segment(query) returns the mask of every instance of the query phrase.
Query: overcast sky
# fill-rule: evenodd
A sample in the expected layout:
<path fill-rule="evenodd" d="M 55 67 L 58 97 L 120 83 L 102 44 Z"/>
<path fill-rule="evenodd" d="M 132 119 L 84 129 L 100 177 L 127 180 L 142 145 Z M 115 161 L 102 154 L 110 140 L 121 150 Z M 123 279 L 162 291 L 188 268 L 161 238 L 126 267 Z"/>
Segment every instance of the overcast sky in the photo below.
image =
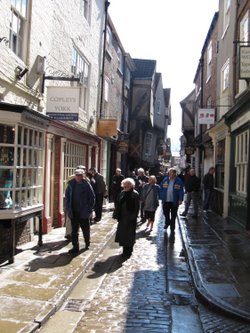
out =
<path fill-rule="evenodd" d="M 126 52 L 130 54 L 132 58 L 149 59 L 153 59 L 157 61 L 157 72 L 162 73 L 164 88 L 171 88 L 172 125 L 169 128 L 168 135 L 171 139 L 172 145 L 172 151 L 179 151 L 179 139 L 181 135 L 181 114 L 180 101 L 184 99 L 194 88 L 193 80 L 197 69 L 203 45 L 208 31 L 214 15 L 218 8 L 219 0 L 109 0 L 110 4 L 108 10 L 122 44 Z"/>

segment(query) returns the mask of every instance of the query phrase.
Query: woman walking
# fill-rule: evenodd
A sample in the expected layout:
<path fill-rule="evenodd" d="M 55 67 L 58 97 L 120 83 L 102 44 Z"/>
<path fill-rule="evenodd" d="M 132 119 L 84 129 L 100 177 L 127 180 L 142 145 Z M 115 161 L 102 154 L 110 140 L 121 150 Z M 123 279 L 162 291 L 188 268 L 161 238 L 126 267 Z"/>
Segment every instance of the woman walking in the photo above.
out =
<path fill-rule="evenodd" d="M 123 247 L 123 251 L 122 256 L 126 257 L 130 257 L 133 251 L 133 247 L 135 243 L 137 218 L 139 210 L 139 196 L 138 192 L 134 190 L 135 185 L 135 181 L 131 178 L 126 178 L 120 183 L 123 189 L 118 198 L 117 201 L 113 217 L 118 220 L 117 232 L 116 233 L 115 242 L 119 242 L 119 245 Z"/>
<path fill-rule="evenodd" d="M 160 187 L 157 183 L 157 179 L 154 175 L 150 175 L 149 178 L 148 183 L 144 185 L 142 192 L 142 200 L 144 207 L 144 214 L 147 221 L 147 227 L 150 228 L 149 231 L 150 232 L 152 231 L 155 218 L 155 213 L 159 204 L 159 199 Z"/>

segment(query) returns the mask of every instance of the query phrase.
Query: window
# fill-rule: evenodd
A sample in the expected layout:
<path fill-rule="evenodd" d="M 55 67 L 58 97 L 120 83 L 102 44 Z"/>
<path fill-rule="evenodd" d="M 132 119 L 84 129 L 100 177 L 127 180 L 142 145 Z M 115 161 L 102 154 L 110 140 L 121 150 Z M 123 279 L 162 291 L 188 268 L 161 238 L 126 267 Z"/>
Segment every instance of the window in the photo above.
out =
<path fill-rule="evenodd" d="M 248 164 L 249 136 L 249 131 L 245 131 L 237 136 L 236 139 L 236 152 L 235 157 L 236 179 L 236 192 L 239 193 L 246 195 L 247 193 L 247 176 Z"/>
<path fill-rule="evenodd" d="M 225 0 L 224 3 L 224 20 L 223 24 L 224 28 L 224 32 L 226 31 L 229 25 L 230 17 L 230 10 L 231 0 Z"/>
<path fill-rule="evenodd" d="M 227 60 L 227 61 L 223 67 L 222 70 L 222 92 L 226 90 L 229 86 L 229 60 Z"/>
<path fill-rule="evenodd" d="M 207 53 L 207 80 L 209 79 L 211 75 L 212 63 L 212 42 L 211 40 L 208 46 Z"/>
<path fill-rule="evenodd" d="M 118 70 L 121 72 L 119 73 L 123 73 L 123 55 L 121 50 L 118 46 L 117 50 L 118 64 Z"/>
<path fill-rule="evenodd" d="M 156 105 L 156 111 L 157 115 L 160 115 L 161 113 L 161 101 L 162 100 L 158 99 Z"/>
<path fill-rule="evenodd" d="M 74 175 L 74 173 L 76 166 L 81 165 L 86 165 L 86 146 L 81 145 L 70 142 L 66 142 L 64 150 L 64 191 L 65 193 L 67 183 L 70 176 Z"/>
<path fill-rule="evenodd" d="M 0 209 L 6 209 L 21 210 L 38 204 L 42 204 L 43 196 L 43 169 L 44 133 L 36 129 L 20 125 L 13 126 L 0 124 L 0 205 Z"/>
<path fill-rule="evenodd" d="M 28 0 L 11 0 L 11 8 L 10 27 L 9 46 L 10 48 L 19 58 L 24 59 L 25 54 L 24 56 L 25 30 L 25 25 L 27 21 L 27 16 Z"/>
<path fill-rule="evenodd" d="M 216 187 L 220 188 L 224 188 L 224 170 L 225 152 L 225 139 L 218 141 L 216 145 L 216 175 L 215 179 L 216 183 Z"/>
<path fill-rule="evenodd" d="M 85 19 L 89 22 L 90 22 L 90 13 L 91 1 L 89 0 L 82 0 L 82 13 Z"/>
<path fill-rule="evenodd" d="M 150 157 L 151 155 L 152 138 L 153 137 L 152 134 L 153 133 L 146 133 L 145 138 L 145 157 Z"/>
<path fill-rule="evenodd" d="M 108 117 L 109 105 L 109 98 L 110 84 L 108 80 L 106 79 L 105 78 L 104 85 L 104 106 L 103 104 L 104 117 Z"/>
<path fill-rule="evenodd" d="M 248 41 L 249 27 L 248 29 L 249 23 L 249 13 L 248 11 L 242 20 L 241 19 L 240 26 L 240 41 L 242 42 L 241 45 L 247 45 Z M 239 80 L 239 87 L 238 92 L 240 93 L 247 89 L 247 84 L 246 80 Z"/>
<path fill-rule="evenodd" d="M 106 46 L 107 50 L 110 50 L 111 46 L 112 38 L 112 34 L 111 30 L 109 26 L 107 26 L 106 29 Z"/>
<path fill-rule="evenodd" d="M 80 100 L 80 106 L 83 110 L 87 111 L 88 106 L 87 105 L 88 100 L 89 80 L 89 65 L 82 55 L 78 52 L 78 51 L 74 46 L 72 54 L 71 69 L 71 73 L 76 77 L 80 78 L 81 87 Z"/>

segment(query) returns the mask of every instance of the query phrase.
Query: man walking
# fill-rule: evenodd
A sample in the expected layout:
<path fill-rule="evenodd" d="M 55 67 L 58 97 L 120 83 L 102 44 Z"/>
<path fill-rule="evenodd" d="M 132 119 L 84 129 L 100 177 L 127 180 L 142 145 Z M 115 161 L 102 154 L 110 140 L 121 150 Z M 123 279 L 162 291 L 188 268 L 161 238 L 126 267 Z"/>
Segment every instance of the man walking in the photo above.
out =
<path fill-rule="evenodd" d="M 203 210 L 206 211 L 209 209 L 213 192 L 214 188 L 214 177 L 215 169 L 214 167 L 210 167 L 208 173 L 204 176 L 203 180 L 204 196 Z"/>
<path fill-rule="evenodd" d="M 102 216 L 102 212 L 103 200 L 107 195 L 107 191 L 106 184 L 104 180 L 104 178 L 100 173 L 99 174 L 95 168 L 91 168 L 89 171 L 91 172 L 95 181 L 95 195 L 96 201 L 94 209 L 95 213 L 95 215 L 94 222 L 98 222 L 101 220 Z"/>
<path fill-rule="evenodd" d="M 198 214 L 198 206 L 200 195 L 200 179 L 196 176 L 195 171 L 194 169 L 190 169 L 189 174 L 189 176 L 184 185 L 185 187 L 186 196 L 185 205 L 185 210 L 179 216 L 186 217 L 192 200 L 193 204 L 194 213 L 192 216 L 193 218 L 197 218 Z"/>
<path fill-rule="evenodd" d="M 75 178 L 69 181 L 65 194 L 66 204 L 66 209 L 69 217 L 71 221 L 72 229 L 71 237 L 73 246 L 69 253 L 79 253 L 79 245 L 78 234 L 79 226 L 81 228 L 85 242 L 85 249 L 87 250 L 90 245 L 90 217 L 94 206 L 95 200 L 95 196 L 92 188 L 90 184 L 84 177 L 84 171 L 81 169 L 77 169 L 75 172 Z"/>
<path fill-rule="evenodd" d="M 165 224 L 164 229 L 167 229 L 170 225 L 171 233 L 174 234 L 175 228 L 175 221 L 179 205 L 182 203 L 184 194 L 183 189 L 183 183 L 180 178 L 176 176 L 176 171 L 174 168 L 170 168 L 167 176 L 163 180 L 160 185 L 160 198 L 162 201 L 163 211 L 165 218 Z"/>

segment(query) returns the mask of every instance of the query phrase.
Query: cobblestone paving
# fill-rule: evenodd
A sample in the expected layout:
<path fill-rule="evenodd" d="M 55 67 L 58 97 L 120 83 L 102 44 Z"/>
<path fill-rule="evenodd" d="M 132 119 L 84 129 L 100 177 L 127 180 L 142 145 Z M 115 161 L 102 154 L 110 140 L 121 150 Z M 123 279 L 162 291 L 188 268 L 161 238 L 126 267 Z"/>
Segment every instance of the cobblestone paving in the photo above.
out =
<path fill-rule="evenodd" d="M 85 309 L 85 314 L 79 322 L 74 333 L 101 332 L 122 332 L 126 333 L 155 332 L 170 332 L 171 317 L 170 308 L 170 303 L 166 293 L 165 260 L 165 253 L 164 246 L 161 246 L 162 238 L 162 232 L 155 225 L 155 230 L 150 234 L 144 232 L 145 224 L 138 229 L 137 236 L 137 240 L 133 254 L 131 258 L 119 265 L 119 258 L 115 261 L 101 288 L 98 291 L 94 299 Z"/>

